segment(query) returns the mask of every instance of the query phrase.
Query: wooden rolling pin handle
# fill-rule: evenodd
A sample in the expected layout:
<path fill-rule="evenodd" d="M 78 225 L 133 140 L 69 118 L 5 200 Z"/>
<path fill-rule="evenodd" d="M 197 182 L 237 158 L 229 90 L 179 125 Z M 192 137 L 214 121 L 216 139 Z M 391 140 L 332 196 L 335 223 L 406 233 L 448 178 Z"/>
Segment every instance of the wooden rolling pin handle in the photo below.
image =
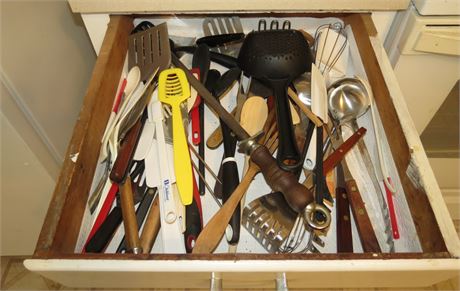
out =
<path fill-rule="evenodd" d="M 152 204 L 148 215 L 145 222 L 140 239 L 140 244 L 142 249 L 142 253 L 146 254 L 150 253 L 156 238 L 159 232 L 160 228 L 160 217 L 159 200 L 158 193 Z M 151 194 L 146 194 L 149 195 Z"/>
<path fill-rule="evenodd" d="M 299 183 L 294 174 L 284 171 L 278 167 L 276 160 L 274 159 L 265 146 L 259 146 L 251 155 L 251 159 L 260 169 L 267 183 L 273 191 L 277 191 L 282 192 L 286 200 L 292 209 L 298 212 L 302 212 L 309 203 L 313 201 L 313 195 L 305 186 Z"/>
<path fill-rule="evenodd" d="M 128 175 L 124 184 L 121 185 L 121 193 L 120 197 L 122 212 L 123 221 L 125 232 L 125 236 L 127 244 L 127 251 L 134 253 L 142 253 L 139 236 L 135 210 L 134 205 L 132 188 L 130 175 Z"/>

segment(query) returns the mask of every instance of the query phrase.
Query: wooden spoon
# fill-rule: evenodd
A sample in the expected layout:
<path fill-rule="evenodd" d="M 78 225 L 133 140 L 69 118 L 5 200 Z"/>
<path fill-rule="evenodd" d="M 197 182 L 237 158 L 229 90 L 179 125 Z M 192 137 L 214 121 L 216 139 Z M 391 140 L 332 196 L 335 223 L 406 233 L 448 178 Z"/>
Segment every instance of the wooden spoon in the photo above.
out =
<path fill-rule="evenodd" d="M 264 125 L 268 115 L 268 107 L 266 101 L 263 97 L 257 96 L 252 96 L 245 101 L 243 105 L 241 113 L 240 122 L 241 126 L 247 131 L 250 136 L 254 135 L 261 131 Z"/>
<path fill-rule="evenodd" d="M 259 96 L 252 96 L 245 101 L 242 108 L 241 112 L 240 123 L 243 128 L 247 131 L 250 136 L 253 136 L 262 130 L 268 116 L 268 107 L 265 99 Z M 245 156 L 243 171 L 243 176 L 248 170 L 250 157 Z M 242 202 L 243 206 L 245 198 L 243 196 Z"/>

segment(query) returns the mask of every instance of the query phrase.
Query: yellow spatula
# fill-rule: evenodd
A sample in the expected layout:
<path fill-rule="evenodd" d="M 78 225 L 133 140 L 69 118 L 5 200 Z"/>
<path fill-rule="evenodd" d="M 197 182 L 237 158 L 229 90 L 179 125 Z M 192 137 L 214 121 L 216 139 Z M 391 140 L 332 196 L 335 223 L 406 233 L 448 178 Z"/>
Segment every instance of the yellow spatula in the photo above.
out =
<path fill-rule="evenodd" d="M 176 178 L 176 182 L 183 205 L 188 205 L 192 203 L 193 195 L 193 182 L 191 162 L 189 154 L 188 144 L 186 138 L 180 107 L 185 100 L 190 97 L 190 87 L 184 72 L 181 69 L 173 68 L 162 71 L 159 77 L 158 93 L 159 99 L 162 103 L 169 104 L 172 110 L 173 138 L 174 164 Z"/>

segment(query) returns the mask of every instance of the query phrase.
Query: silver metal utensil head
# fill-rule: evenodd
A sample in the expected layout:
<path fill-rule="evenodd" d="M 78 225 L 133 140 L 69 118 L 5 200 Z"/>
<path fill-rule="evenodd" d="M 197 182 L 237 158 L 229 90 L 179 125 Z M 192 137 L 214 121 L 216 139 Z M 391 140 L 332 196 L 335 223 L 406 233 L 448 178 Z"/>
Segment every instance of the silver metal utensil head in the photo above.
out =
<path fill-rule="evenodd" d="M 242 224 L 265 249 L 270 253 L 278 253 L 283 242 L 288 238 L 298 214 L 290 209 L 280 192 L 273 192 L 258 198 L 251 202 L 243 209 Z"/>
<path fill-rule="evenodd" d="M 343 123 L 348 122 L 357 118 L 364 114 L 368 109 L 370 104 L 366 88 L 361 81 L 355 78 L 344 78 L 333 83 L 328 90 L 328 105 L 333 118 Z"/>

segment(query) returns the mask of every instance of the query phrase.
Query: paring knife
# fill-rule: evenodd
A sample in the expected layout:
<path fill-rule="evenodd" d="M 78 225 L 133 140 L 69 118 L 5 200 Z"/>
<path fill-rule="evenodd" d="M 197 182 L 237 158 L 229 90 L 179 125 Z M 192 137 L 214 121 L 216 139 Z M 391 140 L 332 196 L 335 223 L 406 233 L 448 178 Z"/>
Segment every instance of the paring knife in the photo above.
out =
<path fill-rule="evenodd" d="M 363 201 L 355 180 L 354 180 L 349 171 L 345 161 L 342 161 L 343 178 L 345 185 L 343 193 L 348 197 L 360 238 L 360 239 L 364 252 L 371 252 L 380 253 L 381 249 L 373 228 Z M 335 148 L 340 145 L 343 139 L 339 133 L 336 133 L 334 137 L 330 139 Z M 359 144 L 361 141 L 358 141 L 358 146 Z"/>

